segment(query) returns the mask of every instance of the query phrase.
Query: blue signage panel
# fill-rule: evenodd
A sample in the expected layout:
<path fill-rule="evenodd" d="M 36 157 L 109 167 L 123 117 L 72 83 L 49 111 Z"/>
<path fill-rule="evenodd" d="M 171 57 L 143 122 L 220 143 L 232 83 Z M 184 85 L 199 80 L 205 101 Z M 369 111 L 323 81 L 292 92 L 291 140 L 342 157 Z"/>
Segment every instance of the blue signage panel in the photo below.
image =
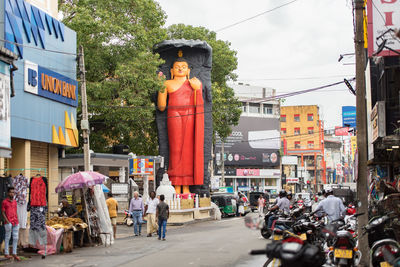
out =
<path fill-rule="evenodd" d="M 63 103 L 76 107 L 78 106 L 78 81 L 74 80 L 55 72 L 40 66 L 38 66 L 38 94 L 41 96 Z"/>
<path fill-rule="evenodd" d="M 356 107 L 354 106 L 342 106 L 342 126 L 345 127 L 355 128 L 356 126 Z"/>

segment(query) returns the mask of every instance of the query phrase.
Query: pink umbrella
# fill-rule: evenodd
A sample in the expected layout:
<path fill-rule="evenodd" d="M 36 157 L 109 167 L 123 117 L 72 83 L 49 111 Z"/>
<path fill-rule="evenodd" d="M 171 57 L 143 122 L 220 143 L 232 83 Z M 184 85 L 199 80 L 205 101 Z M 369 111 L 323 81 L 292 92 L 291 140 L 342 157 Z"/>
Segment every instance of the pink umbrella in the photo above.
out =
<path fill-rule="evenodd" d="M 58 185 L 55 189 L 56 193 L 63 191 L 67 191 L 79 188 L 81 188 L 93 186 L 97 184 L 102 184 L 107 176 L 101 174 L 97 172 L 89 171 L 85 172 L 80 172 L 70 175 Z"/>

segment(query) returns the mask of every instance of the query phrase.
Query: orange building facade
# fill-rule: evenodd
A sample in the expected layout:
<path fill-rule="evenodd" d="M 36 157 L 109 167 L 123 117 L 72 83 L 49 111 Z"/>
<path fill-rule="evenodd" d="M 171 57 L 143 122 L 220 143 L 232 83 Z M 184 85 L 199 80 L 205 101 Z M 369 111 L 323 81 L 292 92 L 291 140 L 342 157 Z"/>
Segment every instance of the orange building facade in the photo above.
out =
<path fill-rule="evenodd" d="M 319 113 L 319 107 L 316 105 L 307 105 L 303 106 L 285 106 L 281 107 L 281 138 L 284 155 L 298 156 L 301 160 L 301 166 L 308 175 L 302 175 L 301 177 L 308 177 L 310 182 L 318 189 L 322 184 L 326 183 L 326 170 L 324 156 L 324 131 L 323 122 L 320 118 Z"/>

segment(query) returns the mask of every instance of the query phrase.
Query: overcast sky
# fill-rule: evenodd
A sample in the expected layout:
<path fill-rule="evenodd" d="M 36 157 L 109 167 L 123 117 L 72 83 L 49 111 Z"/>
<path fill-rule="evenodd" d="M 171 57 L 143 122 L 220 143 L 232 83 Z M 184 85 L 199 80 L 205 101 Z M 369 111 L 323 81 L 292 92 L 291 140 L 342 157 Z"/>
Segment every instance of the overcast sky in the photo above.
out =
<path fill-rule="evenodd" d="M 179 23 L 196 26 L 202 26 L 217 32 L 217 38 L 231 42 L 231 49 L 236 49 L 239 63 L 237 71 L 239 82 L 262 86 L 276 88 L 278 94 L 307 89 L 341 81 L 345 78 L 354 77 L 355 69 L 354 56 L 346 57 L 339 63 L 338 59 L 340 54 L 354 53 L 353 30 L 353 22 L 351 0 L 298 0 L 288 5 L 271 12 L 235 26 L 221 31 L 217 30 L 229 25 L 292 1 L 291 0 L 165 0 L 157 0 L 167 15 L 167 26 Z M 325 128 L 330 129 L 341 124 L 341 106 L 348 105 L 355 105 L 355 96 L 350 94 L 346 86 L 342 84 L 328 89 L 323 89 L 318 92 L 287 98 L 284 105 L 319 105 L 321 118 L 325 121 Z"/>

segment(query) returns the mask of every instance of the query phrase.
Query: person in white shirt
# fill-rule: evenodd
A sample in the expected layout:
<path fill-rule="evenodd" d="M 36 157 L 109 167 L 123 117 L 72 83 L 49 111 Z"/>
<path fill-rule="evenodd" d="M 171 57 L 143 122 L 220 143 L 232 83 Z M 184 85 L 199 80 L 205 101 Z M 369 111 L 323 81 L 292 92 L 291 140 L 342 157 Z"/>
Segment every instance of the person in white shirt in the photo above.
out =
<path fill-rule="evenodd" d="M 333 193 L 332 189 L 327 189 L 326 192 L 326 198 L 320 202 L 314 212 L 315 213 L 321 211 L 322 211 L 327 214 L 330 223 L 331 222 L 337 220 L 343 217 L 346 210 L 346 209 L 341 199 L 334 196 Z"/>
<path fill-rule="evenodd" d="M 160 199 L 156 198 L 156 194 L 153 190 L 150 194 L 150 197 L 147 201 L 145 207 L 145 214 L 147 214 L 147 237 L 151 237 L 152 233 L 156 233 L 157 232 L 156 215 L 156 210 L 158 203 L 159 205 L 159 200 Z"/>

